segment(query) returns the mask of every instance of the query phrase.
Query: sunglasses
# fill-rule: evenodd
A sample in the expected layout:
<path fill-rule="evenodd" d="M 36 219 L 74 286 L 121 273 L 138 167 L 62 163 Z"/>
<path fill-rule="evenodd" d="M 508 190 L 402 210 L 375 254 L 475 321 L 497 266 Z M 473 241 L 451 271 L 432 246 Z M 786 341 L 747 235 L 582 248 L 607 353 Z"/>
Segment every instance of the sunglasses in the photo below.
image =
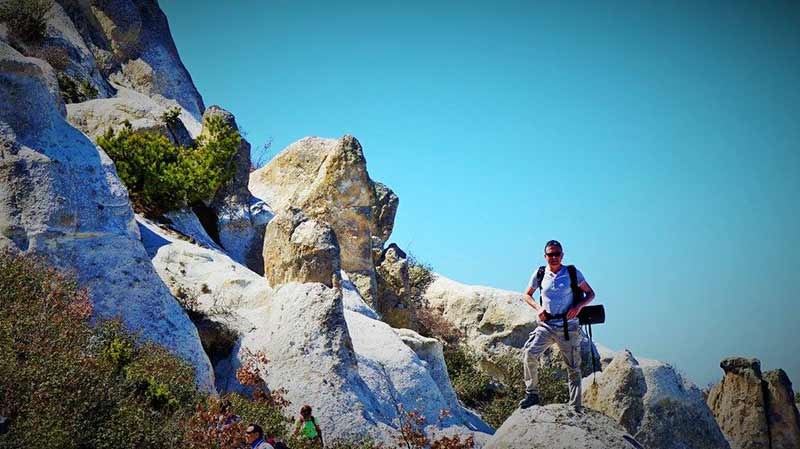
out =
<path fill-rule="evenodd" d="M 562 252 L 551 252 L 550 253 L 546 253 L 544 254 L 548 257 L 560 257 L 562 254 Z"/>

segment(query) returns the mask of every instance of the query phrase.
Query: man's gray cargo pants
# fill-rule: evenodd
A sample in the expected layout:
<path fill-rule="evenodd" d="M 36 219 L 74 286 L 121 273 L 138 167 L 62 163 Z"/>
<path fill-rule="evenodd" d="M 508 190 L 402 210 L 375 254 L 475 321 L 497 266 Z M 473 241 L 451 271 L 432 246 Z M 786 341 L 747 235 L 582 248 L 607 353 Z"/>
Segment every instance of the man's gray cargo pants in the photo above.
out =
<path fill-rule="evenodd" d="M 569 404 L 577 408 L 581 407 L 581 360 L 580 347 L 582 336 L 576 323 L 569 326 L 569 341 L 565 340 L 563 328 L 540 322 L 538 326 L 530 335 L 523 348 L 523 365 L 526 393 L 539 394 L 538 375 L 538 358 L 551 344 L 557 344 L 567 366 L 569 393 Z"/>

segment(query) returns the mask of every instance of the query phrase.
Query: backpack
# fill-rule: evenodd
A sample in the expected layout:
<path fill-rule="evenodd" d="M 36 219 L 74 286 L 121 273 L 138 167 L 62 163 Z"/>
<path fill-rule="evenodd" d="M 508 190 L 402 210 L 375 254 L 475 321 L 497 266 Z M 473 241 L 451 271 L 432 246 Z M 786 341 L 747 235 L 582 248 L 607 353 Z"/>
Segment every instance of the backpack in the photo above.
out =
<path fill-rule="evenodd" d="M 575 265 L 568 265 L 566 266 L 570 279 L 570 284 L 573 295 L 573 301 L 570 305 L 570 308 L 583 301 L 585 297 L 585 293 L 579 286 L 577 280 L 577 271 Z M 541 306 L 542 303 L 542 289 L 541 285 L 545 272 L 545 266 L 539 266 L 536 276 L 540 291 L 540 295 L 539 300 Z"/>

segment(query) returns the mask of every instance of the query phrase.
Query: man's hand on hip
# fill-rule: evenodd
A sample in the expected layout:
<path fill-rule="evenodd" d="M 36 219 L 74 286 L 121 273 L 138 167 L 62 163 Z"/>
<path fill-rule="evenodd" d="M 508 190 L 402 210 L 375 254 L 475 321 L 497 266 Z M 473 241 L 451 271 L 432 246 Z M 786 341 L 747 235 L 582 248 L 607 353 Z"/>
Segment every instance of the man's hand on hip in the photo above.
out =
<path fill-rule="evenodd" d="M 577 317 L 580 312 L 582 308 L 583 307 L 574 307 L 569 310 L 567 314 L 567 318 L 569 319 L 573 319 Z"/>
<path fill-rule="evenodd" d="M 545 309 L 543 308 L 541 308 L 538 314 L 538 320 L 541 322 L 543 322 L 547 320 L 547 313 Z"/>

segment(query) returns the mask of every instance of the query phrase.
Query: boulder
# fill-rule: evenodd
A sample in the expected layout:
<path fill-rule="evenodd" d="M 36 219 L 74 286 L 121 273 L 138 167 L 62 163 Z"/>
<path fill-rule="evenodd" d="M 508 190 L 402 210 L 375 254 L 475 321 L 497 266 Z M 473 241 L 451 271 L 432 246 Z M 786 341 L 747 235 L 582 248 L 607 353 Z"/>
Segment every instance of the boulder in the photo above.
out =
<path fill-rule="evenodd" d="M 251 194 L 248 187 L 251 164 L 251 146 L 243 136 L 240 146 L 232 161 L 235 167 L 233 178 L 218 190 L 210 204 L 216 220 L 214 226 L 219 242 L 228 254 L 236 261 L 247 266 L 257 273 L 264 273 L 262 254 L 265 228 L 274 215 L 268 205 Z M 204 126 L 210 117 L 217 116 L 234 129 L 239 129 L 233 114 L 215 105 L 210 107 L 204 112 L 203 119 Z"/>
<path fill-rule="evenodd" d="M 379 256 L 384 244 L 388 241 L 393 229 L 395 217 L 399 203 L 399 199 L 395 193 L 385 185 L 379 182 L 373 182 L 377 201 L 373 208 L 372 214 L 375 219 L 376 225 L 376 232 L 372 235 L 373 249 Z"/>
<path fill-rule="evenodd" d="M 536 328 L 536 315 L 533 309 L 523 301 L 524 294 L 488 287 L 467 285 L 456 282 L 436 273 L 433 283 L 425 291 L 424 298 L 429 308 L 438 311 L 445 320 L 466 334 L 466 343 L 479 353 L 490 358 L 523 346 L 529 335 Z"/>
<path fill-rule="evenodd" d="M 117 91 L 116 96 L 109 98 L 103 98 L 67 105 L 67 118 L 70 123 L 94 140 L 111 128 L 116 132 L 120 130 L 125 122 L 130 123 L 134 131 L 147 131 L 154 132 L 164 135 L 177 145 L 188 147 L 193 145 L 193 135 L 189 130 L 196 130 L 200 128 L 199 124 L 188 112 L 184 110 L 173 100 L 164 100 L 160 103 L 149 97 L 133 90 L 121 87 Z M 161 117 L 170 108 L 181 108 L 181 113 L 178 121 L 168 126 Z"/>
<path fill-rule="evenodd" d="M 299 209 L 291 209 L 278 215 L 267 224 L 263 253 L 265 277 L 274 288 L 290 282 L 304 283 L 309 282 L 318 282 L 330 287 L 339 286 L 340 258 L 340 248 L 336 234 L 326 223 L 309 218 Z"/>
<path fill-rule="evenodd" d="M 405 254 L 396 244 L 392 244 L 383 251 L 376 265 L 378 286 L 376 299 L 374 303 L 375 310 L 381 315 L 384 321 L 397 328 L 416 328 L 415 309 L 410 302 L 409 267 L 408 260 Z"/>
<path fill-rule="evenodd" d="M 662 362 L 643 359 L 638 362 L 628 350 L 618 353 L 603 371 L 583 380 L 583 405 L 602 412 L 620 424 L 644 446 L 651 449 L 716 448 L 729 448 L 728 444 L 704 401 L 702 393 L 696 386 L 682 377 L 669 365 Z"/>
<path fill-rule="evenodd" d="M 645 379 L 638 362 L 629 351 L 625 351 L 613 359 L 602 373 L 596 374 L 583 390 L 583 401 L 584 405 L 604 413 L 617 421 L 631 434 L 635 435 L 644 415 L 644 409 L 643 398 L 647 390 Z"/>
<path fill-rule="evenodd" d="M 769 429 L 766 411 L 767 406 L 765 400 L 760 367 L 760 363 L 757 359 L 737 358 L 725 358 L 720 365 L 725 374 L 721 382 L 710 389 L 708 397 L 708 404 L 722 431 L 733 449 L 766 449 L 770 448 Z"/>
<path fill-rule="evenodd" d="M 334 230 L 341 245 L 342 269 L 347 272 L 351 280 L 368 303 L 374 304 L 377 286 L 373 257 L 373 245 L 386 240 L 384 236 L 391 230 L 391 194 L 384 192 L 384 206 L 379 203 L 374 182 L 369 177 L 361 145 L 354 137 L 347 135 L 339 139 L 305 138 L 290 145 L 274 158 L 264 167 L 251 174 L 249 186 L 251 193 L 267 202 L 276 213 L 291 207 L 300 208 L 310 217 L 329 223 Z M 383 223 L 380 227 L 374 211 L 382 211 Z M 377 240 L 373 244 L 373 235 Z"/>
<path fill-rule="evenodd" d="M 767 385 L 768 423 L 770 431 L 771 449 L 781 449 L 800 448 L 800 418 L 797 407 L 794 401 L 795 396 L 792 388 L 792 384 L 785 372 L 781 369 L 776 369 L 765 373 L 763 377 Z"/>
<path fill-rule="evenodd" d="M 639 449 L 643 447 L 620 425 L 599 412 L 589 409 L 577 412 L 571 406 L 560 404 L 552 404 L 545 406 L 534 406 L 527 409 L 518 409 L 510 416 L 488 441 L 484 447 L 486 449 L 537 449 L 541 448 L 564 449 Z"/>
<path fill-rule="evenodd" d="M 213 390 L 213 377 L 209 360 L 203 351 L 197 331 L 187 316 L 158 277 L 143 247 L 126 191 L 116 174 L 112 161 L 83 134 L 66 122 L 64 106 L 57 94 L 57 84 L 51 66 L 37 59 L 27 58 L 0 41 L 0 247 L 45 256 L 54 266 L 74 272 L 79 285 L 88 288 L 96 319 L 120 317 L 130 330 L 141 331 L 143 337 L 166 347 L 195 365 L 198 385 L 207 390 Z"/>

